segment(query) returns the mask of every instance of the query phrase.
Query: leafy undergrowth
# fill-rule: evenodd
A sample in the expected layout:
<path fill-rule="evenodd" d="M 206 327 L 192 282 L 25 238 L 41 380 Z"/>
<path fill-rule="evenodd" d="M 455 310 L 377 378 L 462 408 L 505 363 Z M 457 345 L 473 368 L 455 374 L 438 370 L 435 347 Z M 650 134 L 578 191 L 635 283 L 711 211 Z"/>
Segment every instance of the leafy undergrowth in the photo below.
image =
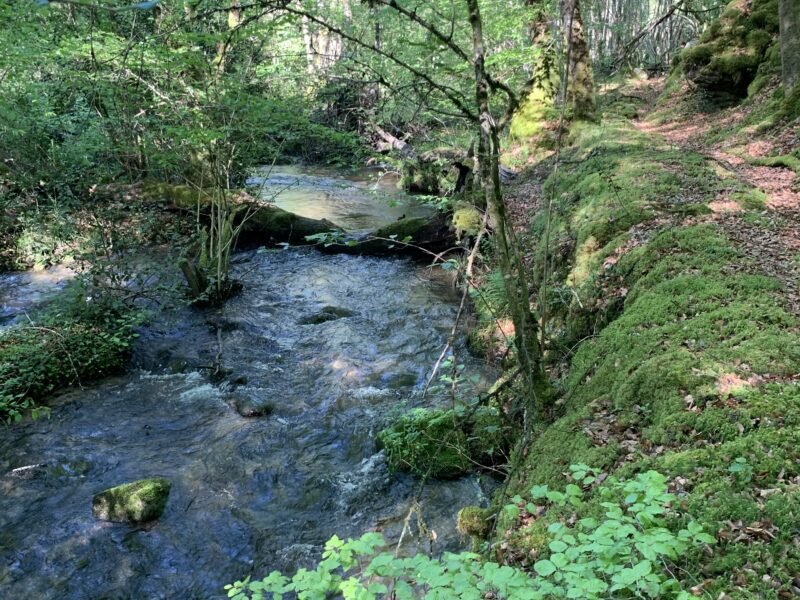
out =
<path fill-rule="evenodd" d="M 692 548 L 700 548 L 716 540 L 692 520 L 676 532 L 666 528 L 666 517 L 677 498 L 668 492 L 665 476 L 651 470 L 628 481 L 609 479 L 602 489 L 604 518 L 584 518 L 569 526 L 555 522 L 547 530 L 549 557 L 536 562 L 532 574 L 511 566 L 483 560 L 475 553 L 446 554 L 440 558 L 431 558 L 421 553 L 408 558 L 385 551 L 386 542 L 380 534 L 371 532 L 356 540 L 343 541 L 335 536 L 327 542 L 322 559 L 314 570 L 300 569 L 290 578 L 275 570 L 262 580 L 251 581 L 250 577 L 226 586 L 228 597 L 238 600 L 281 599 L 286 594 L 296 594 L 299 599 L 321 599 L 339 596 L 347 600 L 408 599 L 417 598 L 478 600 L 488 598 L 515 600 L 546 600 L 562 598 L 579 598 L 590 600 L 613 597 L 657 597 L 687 600 L 692 597 L 672 574 L 663 572 L 659 564 L 673 561 Z M 563 492 L 538 486 L 530 491 L 534 500 L 542 505 L 581 507 L 584 494 L 576 484 L 569 484 Z M 595 478 L 585 465 L 574 465 L 573 471 L 582 483 L 590 484 Z M 513 503 L 504 508 L 510 514 L 519 515 L 519 508 Z"/>
<path fill-rule="evenodd" d="M 800 566 L 800 386 L 800 319 L 784 308 L 782 282 L 762 274 L 757 257 L 744 254 L 712 219 L 702 216 L 721 188 L 731 185 L 704 155 L 659 142 L 613 114 L 600 125 L 585 125 L 573 132 L 576 148 L 567 154 L 556 197 L 551 247 L 558 249 L 552 287 L 553 334 L 567 346 L 584 337 L 570 363 L 558 420 L 539 427 L 523 454 L 510 488 L 520 501 L 517 514 L 500 513 L 494 553 L 505 563 L 529 568 L 551 555 L 546 532 L 553 523 L 572 524 L 603 514 L 605 479 L 629 478 L 654 470 L 664 474 L 676 498 L 668 522 L 673 531 L 694 520 L 716 537 L 718 544 L 686 553 L 675 565 L 684 589 L 708 598 L 780 598 L 798 594 Z M 559 489 L 578 483 L 589 499 L 577 507 L 546 506 L 530 497 L 532 489 Z M 577 481 L 568 465 L 587 464 L 598 470 L 589 486 Z M 754 189 L 741 182 L 735 192 L 745 199 L 757 197 Z M 533 231 L 543 232 L 544 218 L 540 216 Z M 557 293 L 560 285 L 571 293 Z"/>

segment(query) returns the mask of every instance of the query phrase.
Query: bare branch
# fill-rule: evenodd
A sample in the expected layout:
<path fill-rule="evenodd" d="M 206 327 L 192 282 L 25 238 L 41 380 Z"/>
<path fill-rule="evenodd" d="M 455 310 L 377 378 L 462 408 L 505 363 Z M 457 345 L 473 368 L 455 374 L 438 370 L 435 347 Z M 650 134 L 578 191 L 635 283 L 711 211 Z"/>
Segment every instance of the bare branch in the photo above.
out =
<path fill-rule="evenodd" d="M 685 0 L 677 0 L 668 10 L 659 17 L 653 20 L 649 23 L 623 47 L 622 55 L 617 58 L 614 63 L 617 66 L 621 65 L 643 38 L 672 16 L 685 2 Z"/>

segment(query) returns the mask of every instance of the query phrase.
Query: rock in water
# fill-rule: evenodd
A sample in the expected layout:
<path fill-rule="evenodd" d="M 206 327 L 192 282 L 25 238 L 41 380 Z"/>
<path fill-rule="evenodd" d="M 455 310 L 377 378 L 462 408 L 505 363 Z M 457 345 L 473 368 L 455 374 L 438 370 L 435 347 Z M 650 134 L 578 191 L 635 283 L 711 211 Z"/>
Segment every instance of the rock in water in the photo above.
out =
<path fill-rule="evenodd" d="M 429 252 L 439 253 L 457 246 L 456 231 L 452 224 L 452 214 L 440 212 L 430 217 L 404 218 L 380 228 L 373 233 L 354 238 L 346 243 L 327 244 L 319 247 L 322 251 L 364 255 L 415 254 L 428 257 Z"/>
<path fill-rule="evenodd" d="M 164 478 L 156 477 L 123 484 L 106 490 L 94 496 L 92 503 L 92 512 L 95 517 L 102 520 L 118 522 L 144 522 L 154 520 L 161 516 L 165 508 L 171 487 L 171 482 Z"/>
<path fill-rule="evenodd" d="M 326 306 L 317 313 L 310 315 L 299 320 L 298 323 L 303 325 L 310 324 L 319 324 L 352 316 L 355 314 L 351 311 L 344 308 L 332 306 Z"/>
<path fill-rule="evenodd" d="M 241 416 L 249 418 L 254 417 L 258 417 L 270 415 L 274 412 L 274 404 L 269 400 L 262 398 L 256 398 L 246 394 L 236 394 L 231 396 L 230 401 L 235 409 Z"/>

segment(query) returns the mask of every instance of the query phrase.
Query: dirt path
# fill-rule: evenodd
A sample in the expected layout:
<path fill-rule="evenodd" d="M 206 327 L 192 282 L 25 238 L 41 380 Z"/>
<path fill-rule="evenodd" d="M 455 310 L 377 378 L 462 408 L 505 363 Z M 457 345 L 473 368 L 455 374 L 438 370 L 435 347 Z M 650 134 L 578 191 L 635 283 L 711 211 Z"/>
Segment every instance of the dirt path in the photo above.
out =
<path fill-rule="evenodd" d="M 713 163 L 722 176 L 733 178 L 760 190 L 766 198 L 764 209 L 756 212 L 746 211 L 732 196 L 732 189 L 723 189 L 709 205 L 712 214 L 693 221 L 714 222 L 742 249 L 751 260 L 752 264 L 741 268 L 760 271 L 779 279 L 785 286 L 788 307 L 796 314 L 800 314 L 800 178 L 792 169 L 781 167 L 758 166 L 751 164 L 754 159 L 783 154 L 800 144 L 800 127 L 786 127 L 759 134 L 751 133 L 748 140 L 726 138 L 722 141 L 708 142 L 708 133 L 730 129 L 746 118 L 748 109 L 736 107 L 709 114 L 692 114 L 688 117 L 659 124 L 648 118 L 654 110 L 652 106 L 635 124 L 639 130 L 649 135 L 658 136 L 678 148 L 700 153 Z"/>

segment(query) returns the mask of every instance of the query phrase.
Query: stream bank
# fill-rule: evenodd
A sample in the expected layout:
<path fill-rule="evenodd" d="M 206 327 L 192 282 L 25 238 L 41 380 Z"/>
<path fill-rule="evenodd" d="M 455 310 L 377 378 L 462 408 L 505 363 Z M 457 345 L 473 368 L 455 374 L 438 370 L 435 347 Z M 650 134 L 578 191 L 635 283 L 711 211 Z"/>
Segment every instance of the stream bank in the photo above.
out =
<path fill-rule="evenodd" d="M 751 147 L 772 147 L 780 154 L 782 141 L 796 135 L 796 117 L 786 117 L 773 87 L 742 106 L 702 115 L 674 110 L 694 101 L 685 87 L 647 106 L 651 84 L 641 81 L 611 86 L 601 98 L 602 121 L 573 125 L 563 154 L 550 223 L 551 247 L 543 246 L 553 162 L 534 165 L 507 192 L 518 230 L 536 264 L 549 254 L 553 267 L 550 278 L 550 364 L 564 391 L 554 420 L 538 424 L 518 456 L 507 496 L 521 495 L 517 516 L 502 513 L 494 539 L 496 560 L 528 569 L 550 556 L 548 526 L 606 514 L 604 480 L 629 480 L 652 469 L 664 475 L 675 500 L 666 516 L 673 532 L 695 519 L 716 541 L 669 560 L 668 572 L 678 574 L 683 589 L 712 598 L 780 598 L 797 596 L 800 457 L 797 450 L 800 437 L 800 333 L 792 261 L 797 261 L 797 176 L 778 166 L 759 179 L 742 176 L 742 166 L 720 158 L 720 146 L 730 155 Z M 529 510 L 532 489 L 562 489 L 575 481 L 570 465 L 586 465 L 598 470 L 591 484 L 585 486 L 586 501 L 574 510 Z M 775 182 L 794 181 L 775 193 Z M 773 124 L 756 131 L 753 122 Z"/>

